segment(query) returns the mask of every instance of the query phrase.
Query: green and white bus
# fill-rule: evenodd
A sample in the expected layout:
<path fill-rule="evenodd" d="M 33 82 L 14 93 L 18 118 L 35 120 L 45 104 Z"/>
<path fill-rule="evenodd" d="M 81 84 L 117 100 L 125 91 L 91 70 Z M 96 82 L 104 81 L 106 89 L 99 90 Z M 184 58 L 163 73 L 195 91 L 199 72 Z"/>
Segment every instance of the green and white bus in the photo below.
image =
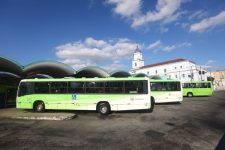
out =
<path fill-rule="evenodd" d="M 164 103 L 175 102 L 179 102 L 183 101 L 182 90 L 181 86 L 181 82 L 176 80 L 150 80 L 151 94 L 152 99 L 156 102 L 154 103 Z"/>
<path fill-rule="evenodd" d="M 198 82 L 184 82 L 182 83 L 183 89 L 183 96 L 191 97 L 196 96 L 212 96 L 214 91 L 213 89 L 212 82 L 210 81 L 202 81 Z"/>
<path fill-rule="evenodd" d="M 21 80 L 18 88 L 17 101 L 17 108 L 24 109 L 33 109 L 39 112 L 46 110 L 44 109 L 77 110 L 97 110 L 101 114 L 107 114 L 111 111 L 131 110 L 146 109 L 153 110 L 154 104 L 151 100 L 150 96 L 150 92 L 149 79 L 145 77 L 131 77 L 129 78 L 74 78 L 52 79 L 27 79 Z"/>

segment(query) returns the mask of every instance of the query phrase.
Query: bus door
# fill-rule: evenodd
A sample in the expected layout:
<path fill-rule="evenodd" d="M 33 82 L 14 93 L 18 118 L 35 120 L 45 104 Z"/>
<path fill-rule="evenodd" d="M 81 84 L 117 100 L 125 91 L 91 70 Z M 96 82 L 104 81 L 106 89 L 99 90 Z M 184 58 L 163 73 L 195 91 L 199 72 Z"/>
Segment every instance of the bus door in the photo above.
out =
<path fill-rule="evenodd" d="M 5 106 L 5 95 L 7 94 L 3 93 L 0 93 L 0 108 L 4 108 Z"/>
<path fill-rule="evenodd" d="M 148 82 L 147 80 L 144 80 L 140 81 L 126 81 L 125 84 L 125 93 L 129 93 L 129 97 L 130 97 L 128 101 L 125 101 L 129 104 L 127 106 L 128 108 L 129 109 L 143 109 L 144 107 L 148 107 L 150 101 L 150 97 L 146 96 L 147 95 L 149 91 L 148 90 Z"/>

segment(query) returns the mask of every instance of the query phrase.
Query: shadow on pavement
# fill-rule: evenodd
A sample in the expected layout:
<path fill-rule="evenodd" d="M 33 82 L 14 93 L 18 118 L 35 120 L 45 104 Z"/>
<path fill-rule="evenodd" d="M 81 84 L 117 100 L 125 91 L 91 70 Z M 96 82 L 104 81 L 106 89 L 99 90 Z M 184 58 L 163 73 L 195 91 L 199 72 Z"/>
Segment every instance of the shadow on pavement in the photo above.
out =
<path fill-rule="evenodd" d="M 179 105 L 183 103 L 180 102 L 169 102 L 165 103 L 157 103 L 154 105 Z"/>
<path fill-rule="evenodd" d="M 225 150 L 225 132 L 222 138 L 221 138 L 218 144 L 219 145 L 217 145 L 215 150 Z"/>

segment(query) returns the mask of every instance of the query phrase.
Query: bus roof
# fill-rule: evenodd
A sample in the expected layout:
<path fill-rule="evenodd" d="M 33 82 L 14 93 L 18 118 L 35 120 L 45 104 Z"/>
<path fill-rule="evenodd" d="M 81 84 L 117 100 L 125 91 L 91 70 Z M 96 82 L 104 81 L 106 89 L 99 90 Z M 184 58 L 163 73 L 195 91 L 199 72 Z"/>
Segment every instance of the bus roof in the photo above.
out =
<path fill-rule="evenodd" d="M 160 80 L 150 79 L 150 82 L 181 82 L 178 80 Z"/>
<path fill-rule="evenodd" d="M 39 78 L 31 79 L 24 79 L 20 81 L 23 82 L 55 82 L 55 81 L 57 82 L 62 81 L 66 82 L 67 81 L 83 81 L 81 82 L 88 81 L 125 81 L 140 80 L 148 80 L 148 78 L 146 77 L 134 77 L 118 78 L 110 77 L 108 78 L 59 78 L 43 79 L 37 79 Z"/>
<path fill-rule="evenodd" d="M 211 83 L 211 81 L 185 81 L 182 83 Z"/>

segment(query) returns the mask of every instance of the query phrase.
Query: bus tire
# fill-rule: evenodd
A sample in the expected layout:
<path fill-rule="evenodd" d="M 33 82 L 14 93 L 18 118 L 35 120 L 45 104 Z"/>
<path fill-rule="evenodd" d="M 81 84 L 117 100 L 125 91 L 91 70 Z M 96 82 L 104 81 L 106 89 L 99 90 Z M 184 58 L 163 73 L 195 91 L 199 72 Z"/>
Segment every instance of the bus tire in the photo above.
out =
<path fill-rule="evenodd" d="M 187 95 L 187 97 L 193 97 L 193 93 L 192 92 L 188 92 Z"/>
<path fill-rule="evenodd" d="M 38 112 L 44 112 L 45 110 L 45 106 L 44 102 L 40 101 L 38 101 L 34 103 L 34 110 Z"/>
<path fill-rule="evenodd" d="M 111 109 L 110 111 L 110 107 L 109 103 L 105 102 L 100 102 L 97 106 L 97 112 L 98 112 L 102 115 L 106 115 L 110 113 Z"/>
<path fill-rule="evenodd" d="M 154 97 L 151 97 L 151 101 L 150 99 L 151 102 L 151 106 L 149 110 L 149 112 L 153 112 L 154 107 L 155 103 L 155 101 Z"/>

